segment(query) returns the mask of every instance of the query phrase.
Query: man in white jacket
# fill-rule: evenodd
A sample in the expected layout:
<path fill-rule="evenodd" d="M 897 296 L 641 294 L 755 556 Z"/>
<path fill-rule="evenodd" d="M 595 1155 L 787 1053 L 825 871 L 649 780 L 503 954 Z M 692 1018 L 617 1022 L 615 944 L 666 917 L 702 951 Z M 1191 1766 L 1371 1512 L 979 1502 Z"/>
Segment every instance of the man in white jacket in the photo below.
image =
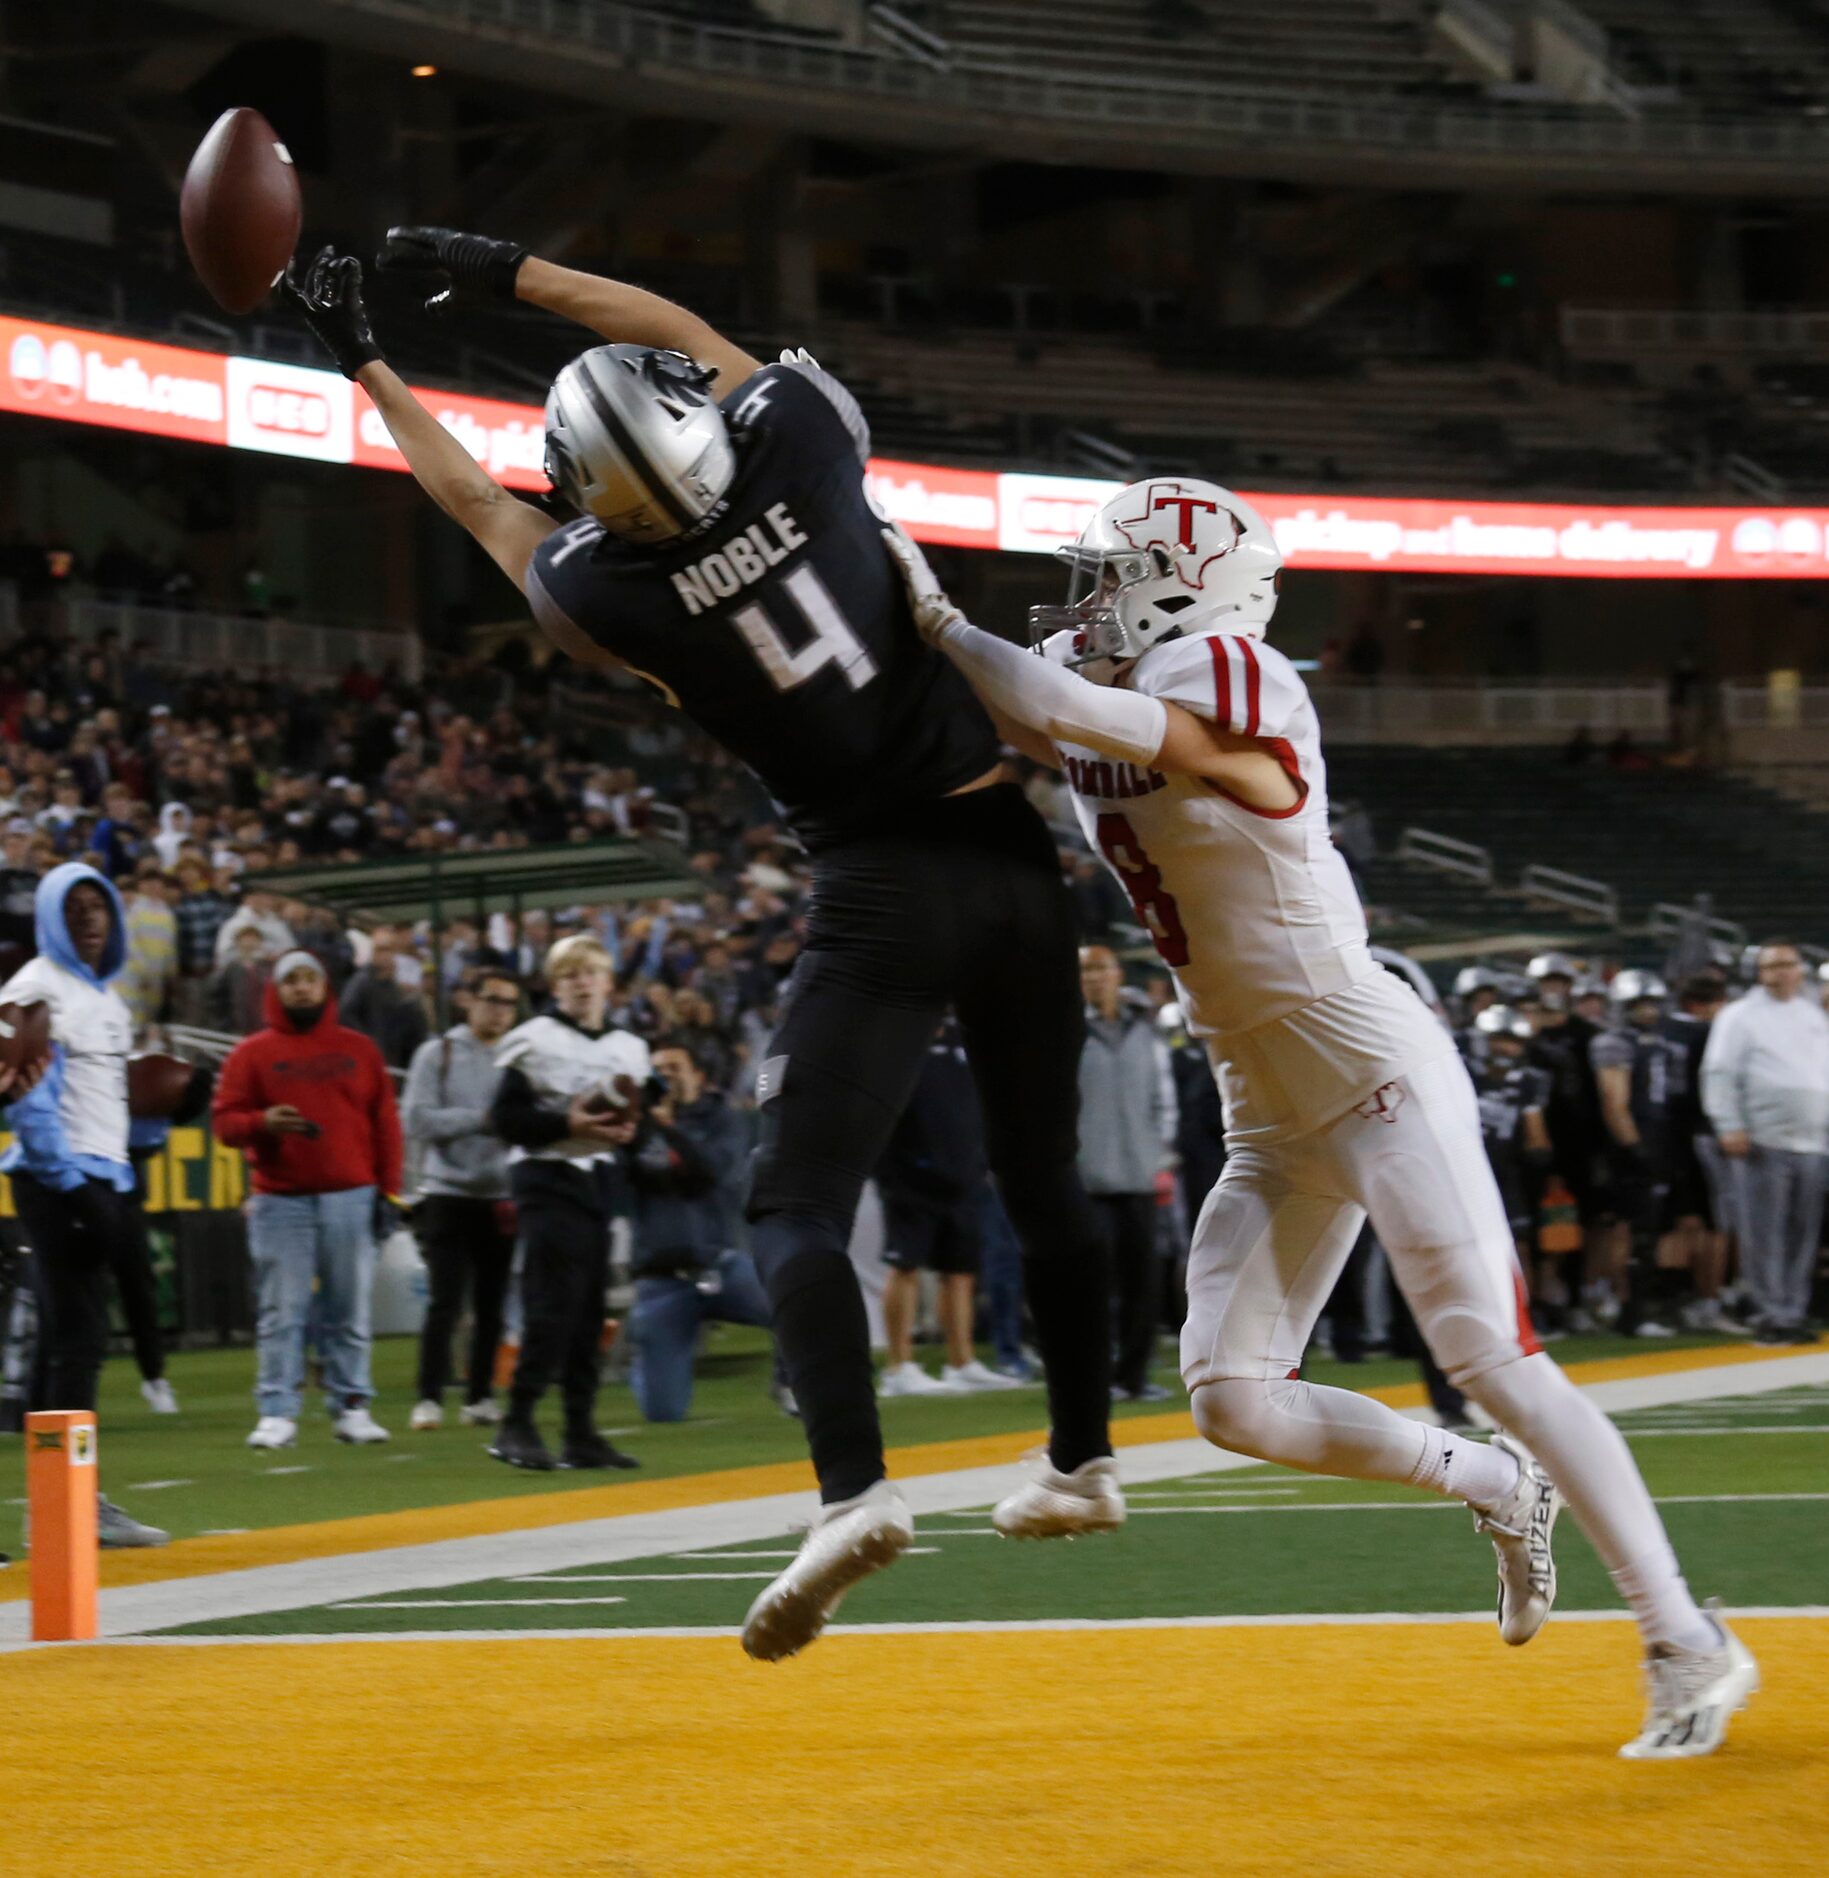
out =
<path fill-rule="evenodd" d="M 34 900 L 38 954 L 0 988 L 0 1003 L 45 1004 L 49 1010 L 53 1055 L 41 1082 L 7 1111 L 14 1139 L 0 1163 L 11 1179 L 18 1217 L 31 1246 L 43 1350 L 35 1406 L 93 1411 L 107 1344 L 110 1247 L 132 1229 L 125 1213 L 135 1184 L 128 1148 L 129 1121 L 126 1064 L 133 1028 L 127 1005 L 111 985 L 127 959 L 124 908 L 113 886 L 96 869 L 68 862 L 45 875 Z M 103 1548 L 164 1545 L 169 1535 L 136 1521 L 103 1497 L 97 1531 Z"/>
<path fill-rule="evenodd" d="M 1815 1342 L 1807 1325 L 1829 1165 L 1829 1016 L 1804 990 L 1806 972 L 1793 942 L 1773 939 L 1759 950 L 1759 985 L 1716 1017 L 1702 1062 L 1702 1100 L 1738 1188 L 1742 1275 L 1758 1314 L 1758 1341 L 1768 1344 Z"/>

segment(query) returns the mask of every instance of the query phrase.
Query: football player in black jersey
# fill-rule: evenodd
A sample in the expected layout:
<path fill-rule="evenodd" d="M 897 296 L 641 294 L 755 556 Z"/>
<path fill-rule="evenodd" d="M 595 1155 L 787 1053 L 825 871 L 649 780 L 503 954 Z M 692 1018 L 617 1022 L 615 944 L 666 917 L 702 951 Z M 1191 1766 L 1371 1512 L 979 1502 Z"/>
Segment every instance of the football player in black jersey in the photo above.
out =
<path fill-rule="evenodd" d="M 360 264 L 327 248 L 291 282 L 296 305 L 346 374 L 363 385 L 421 485 L 521 587 L 554 644 L 586 666 L 633 669 L 759 774 L 815 861 L 808 941 L 759 1076 L 760 1137 L 751 1190 L 752 1241 L 820 1482 L 823 1513 L 792 1565 L 754 1603 L 743 1634 L 749 1654 L 773 1661 L 812 1641 L 847 1587 L 908 1547 L 911 1516 L 885 1475 L 864 1306 L 846 1249 L 857 1198 L 913 1088 L 942 1009 L 955 1007 L 985 1108 L 988 1158 L 1024 1247 L 1026 1288 L 1048 1377 L 1052 1435 L 1045 1463 L 993 1515 L 1006 1534 L 1037 1537 L 1113 1528 L 1124 1512 L 1108 1437 L 1109 1311 L 1098 1229 L 1075 1170 L 1078 1066 L 1083 1030 L 1070 907 L 1051 837 L 1002 766 L 996 730 L 951 662 L 922 642 L 865 486 L 868 429 L 851 395 L 802 352 L 765 366 L 684 309 L 636 288 L 548 263 L 511 244 L 437 228 L 390 230 L 380 265 L 417 274 L 441 291 L 497 293 L 573 318 L 609 340 L 562 369 L 547 400 L 548 475 L 579 518 L 561 526 L 486 475 L 381 359 L 362 301 Z"/>

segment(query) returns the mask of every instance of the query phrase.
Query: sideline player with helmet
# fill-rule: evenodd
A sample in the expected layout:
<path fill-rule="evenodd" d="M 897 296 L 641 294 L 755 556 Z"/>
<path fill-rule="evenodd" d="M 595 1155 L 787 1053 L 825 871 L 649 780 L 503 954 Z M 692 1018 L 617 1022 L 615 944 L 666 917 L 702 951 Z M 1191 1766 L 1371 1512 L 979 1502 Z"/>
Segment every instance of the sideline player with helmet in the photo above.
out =
<path fill-rule="evenodd" d="M 857 1199 L 915 1085 L 942 1010 L 955 1008 L 986 1113 L 986 1154 L 1022 1243 L 1030 1308 L 1047 1372 L 1052 1433 L 1045 1462 L 993 1515 L 1001 1531 L 1030 1538 L 1113 1528 L 1125 1516 L 1109 1439 L 1109 1310 L 1097 1224 L 1075 1169 L 1077 1077 L 1083 1030 L 1070 904 L 1050 835 L 1003 767 L 994 728 L 957 671 L 921 639 L 865 487 L 868 427 L 848 391 L 802 352 L 764 366 L 686 310 L 640 289 L 538 260 L 514 245 L 447 229 L 391 230 L 380 264 L 452 288 L 514 297 L 576 320 L 609 340 L 564 367 L 546 400 L 548 474 L 579 517 L 562 526 L 486 475 L 383 361 L 363 307 L 360 263 L 326 248 L 293 285 L 304 318 L 371 398 L 420 483 L 522 589 L 549 638 L 584 666 L 635 671 L 756 772 L 815 861 L 808 940 L 758 1079 L 760 1134 L 749 1205 L 753 1250 L 819 1479 L 823 1512 L 793 1562 L 751 1606 L 743 1647 L 765 1661 L 791 1655 L 817 1636 L 848 1586 L 905 1551 L 913 1535 L 908 1505 L 886 1478 L 864 1303 L 846 1250 Z"/>
<path fill-rule="evenodd" d="M 1661 1029 L 1669 991 L 1652 972 L 1630 969 L 1615 974 L 1608 996 L 1620 1022 L 1595 1036 L 1589 1046 L 1604 1126 L 1609 1138 L 1609 1186 L 1619 1218 L 1617 1235 L 1623 1242 L 1611 1262 L 1623 1279 L 1618 1334 L 1650 1338 L 1669 1337 L 1674 1331 L 1661 1315 L 1682 1280 L 1675 1261 L 1687 1248 L 1673 1237 L 1674 1118 L 1686 1075 L 1682 1048 Z"/>
<path fill-rule="evenodd" d="M 1537 1633 L 1555 1598 L 1552 1528 L 1564 1495 L 1637 1619 L 1646 1645 L 1651 1713 L 1628 1756 L 1707 1753 L 1758 1682 L 1751 1654 L 1691 1597 L 1650 1496 L 1617 1429 L 1539 1348 L 1529 1322 L 1508 1219 L 1485 1159 L 1476 1098 L 1449 1031 L 1370 957 L 1364 913 L 1328 830 L 1325 775 L 1315 709 L 1293 665 L 1262 640 L 1277 599 L 1282 560 L 1271 530 L 1245 500 L 1213 483 L 1160 477 L 1129 486 L 1101 507 L 1065 558 L 1074 572 L 1068 606 L 1035 608 L 1040 658 L 969 625 L 939 590 L 914 544 L 896 539 L 923 629 L 965 672 L 1014 741 L 1066 773 L 1083 827 L 1113 868 L 1174 975 L 1190 1026 L 1207 1041 L 1227 1113 L 1229 1159 L 1194 1228 L 1181 1356 L 1197 1425 L 1218 1446 L 1309 1471 L 1404 1483 L 1467 1500 L 1498 1551 L 1501 1635 L 1516 1645 Z M 1418 1424 L 1361 1395 L 1302 1382 L 1299 1367 L 1317 1316 L 1367 1214 L 1442 1369 L 1506 1431 L 1488 1445 Z"/>

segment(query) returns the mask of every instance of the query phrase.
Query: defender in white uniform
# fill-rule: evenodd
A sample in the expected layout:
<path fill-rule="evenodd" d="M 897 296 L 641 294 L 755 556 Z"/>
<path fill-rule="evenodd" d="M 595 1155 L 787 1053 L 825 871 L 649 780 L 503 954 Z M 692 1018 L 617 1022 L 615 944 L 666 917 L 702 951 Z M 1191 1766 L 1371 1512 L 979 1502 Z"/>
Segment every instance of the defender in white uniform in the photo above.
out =
<path fill-rule="evenodd" d="M 1086 836 L 1102 852 L 1174 977 L 1191 1030 L 1205 1040 L 1225 1103 L 1229 1159 L 1194 1228 L 1181 1359 L 1197 1425 L 1219 1446 L 1312 1471 L 1399 1482 L 1466 1499 L 1498 1551 L 1500 1632 L 1513 1644 L 1535 1636 L 1555 1599 L 1552 1529 L 1564 1495 L 1639 1621 L 1646 1647 L 1651 1712 L 1628 1757 L 1708 1753 L 1758 1682 L 1751 1654 L 1690 1596 L 1655 1509 L 1619 1432 L 1541 1351 L 1533 1335 L 1507 1217 L 1484 1154 L 1475 1095 L 1449 1034 L 1415 995 L 1372 961 L 1357 892 L 1328 832 L 1325 770 L 1314 706 L 1297 672 L 1261 638 L 1276 604 L 1282 561 L 1269 527 L 1240 496 L 1211 483 L 1161 477 L 1127 487 L 1096 515 L 1066 559 L 1075 571 L 1067 606 L 1033 608 L 1040 658 L 970 626 L 943 595 L 913 544 L 891 530 L 923 630 L 965 671 L 1011 743 L 1066 772 Z M 1441 1368 L 1506 1431 L 1485 1445 L 1417 1424 L 1360 1394 L 1303 1383 L 1299 1367 L 1314 1325 L 1368 1212 Z"/>

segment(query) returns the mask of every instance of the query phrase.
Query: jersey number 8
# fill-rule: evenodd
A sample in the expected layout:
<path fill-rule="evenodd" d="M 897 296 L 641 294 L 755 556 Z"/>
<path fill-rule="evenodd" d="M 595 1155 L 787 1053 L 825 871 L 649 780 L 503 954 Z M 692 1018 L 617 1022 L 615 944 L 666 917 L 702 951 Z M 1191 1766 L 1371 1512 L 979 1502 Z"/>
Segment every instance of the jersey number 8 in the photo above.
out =
<path fill-rule="evenodd" d="M 797 687 L 829 664 L 836 663 L 853 690 L 859 690 L 878 674 L 874 661 L 813 567 L 803 564 L 779 583 L 812 633 L 798 648 L 791 648 L 777 626 L 760 604 L 748 604 L 733 615 L 732 622 L 778 690 L 785 693 Z"/>
<path fill-rule="evenodd" d="M 1139 922 L 1145 927 L 1164 962 L 1175 969 L 1189 964 L 1189 944 L 1176 899 L 1165 887 L 1160 869 L 1151 861 L 1128 817 L 1120 813 L 1105 813 L 1097 817 L 1096 836 L 1101 851 L 1120 876 Z"/>

